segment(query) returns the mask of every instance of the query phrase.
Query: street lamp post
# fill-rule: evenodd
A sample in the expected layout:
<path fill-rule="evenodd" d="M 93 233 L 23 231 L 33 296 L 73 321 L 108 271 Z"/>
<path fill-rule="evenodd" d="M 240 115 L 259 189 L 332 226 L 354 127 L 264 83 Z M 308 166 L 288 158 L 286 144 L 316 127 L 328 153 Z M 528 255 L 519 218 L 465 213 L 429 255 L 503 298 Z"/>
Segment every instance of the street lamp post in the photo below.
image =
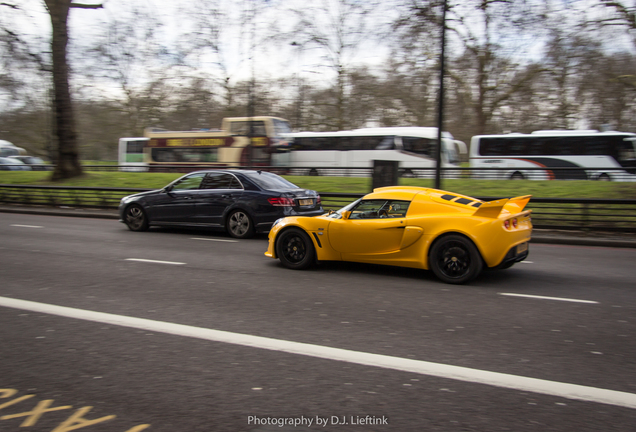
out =
<path fill-rule="evenodd" d="M 437 189 L 441 189 L 441 163 L 442 141 L 443 121 L 444 99 L 444 87 L 445 65 L 445 39 L 446 27 L 445 23 L 446 19 L 447 0 L 443 0 L 442 6 L 441 33 L 441 43 L 440 66 L 440 77 L 438 107 L 438 142 L 436 154 L 436 166 L 435 183 L 434 187 Z"/>

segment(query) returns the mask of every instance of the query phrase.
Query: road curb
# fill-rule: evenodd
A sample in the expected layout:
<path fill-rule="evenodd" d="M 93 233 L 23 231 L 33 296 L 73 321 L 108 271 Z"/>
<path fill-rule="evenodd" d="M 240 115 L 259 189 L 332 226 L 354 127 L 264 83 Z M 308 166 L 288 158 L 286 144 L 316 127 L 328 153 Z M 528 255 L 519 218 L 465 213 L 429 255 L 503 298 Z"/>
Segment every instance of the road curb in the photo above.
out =
<path fill-rule="evenodd" d="M 561 231 L 555 232 L 544 230 L 533 230 L 532 243 L 542 244 L 571 245 L 604 247 L 625 248 L 636 248 L 636 236 L 632 239 L 624 240 L 625 234 L 620 233 L 594 234 L 586 235 L 580 231 L 568 232 Z M 109 219 L 119 220 L 118 211 L 106 209 L 69 208 L 47 207 L 7 206 L 0 206 L 0 213 L 11 213 L 56 216 Z"/>

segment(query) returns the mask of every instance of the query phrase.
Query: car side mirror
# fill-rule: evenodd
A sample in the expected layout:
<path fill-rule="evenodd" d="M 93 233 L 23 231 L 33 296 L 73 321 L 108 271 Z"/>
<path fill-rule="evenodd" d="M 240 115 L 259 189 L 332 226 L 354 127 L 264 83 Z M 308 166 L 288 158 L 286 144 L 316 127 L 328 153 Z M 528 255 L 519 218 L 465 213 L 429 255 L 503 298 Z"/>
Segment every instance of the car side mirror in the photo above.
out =
<path fill-rule="evenodd" d="M 170 193 L 172 191 L 173 187 L 172 185 L 167 185 L 169 186 L 164 187 L 162 191 L 162 192 L 166 193 Z"/>
<path fill-rule="evenodd" d="M 350 218 L 352 212 L 350 211 L 343 211 L 342 214 L 342 219 L 345 220 L 349 219 L 349 216 Z"/>

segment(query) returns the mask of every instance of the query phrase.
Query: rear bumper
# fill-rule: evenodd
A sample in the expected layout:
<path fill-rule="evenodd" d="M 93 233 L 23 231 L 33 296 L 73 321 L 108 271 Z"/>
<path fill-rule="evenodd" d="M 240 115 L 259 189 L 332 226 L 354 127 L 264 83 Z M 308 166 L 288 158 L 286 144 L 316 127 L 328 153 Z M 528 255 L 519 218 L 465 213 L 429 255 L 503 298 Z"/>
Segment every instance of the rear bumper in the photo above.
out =
<path fill-rule="evenodd" d="M 529 240 L 528 242 L 522 243 L 511 248 L 507 253 L 501 263 L 494 268 L 506 267 L 512 264 L 523 261 L 528 257 L 529 253 Z M 526 249 L 520 252 L 519 249 Z"/>

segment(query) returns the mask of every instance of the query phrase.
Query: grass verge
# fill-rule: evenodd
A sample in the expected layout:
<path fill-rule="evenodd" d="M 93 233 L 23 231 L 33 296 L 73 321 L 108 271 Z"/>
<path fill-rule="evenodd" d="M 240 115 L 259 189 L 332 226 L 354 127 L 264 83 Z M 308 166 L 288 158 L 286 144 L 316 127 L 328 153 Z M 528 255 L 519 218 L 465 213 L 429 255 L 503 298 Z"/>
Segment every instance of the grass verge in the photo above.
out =
<path fill-rule="evenodd" d="M 464 179 L 455 180 L 443 179 L 441 189 L 472 196 L 509 197 L 513 196 L 528 195 L 544 198 L 596 198 L 619 199 L 636 199 L 636 183 L 585 181 L 480 180 Z M 184 174 L 181 173 L 153 173 L 89 171 L 84 176 L 60 182 L 50 182 L 50 172 L 34 171 L 28 172 L 0 171 L 0 184 L 11 184 L 124 188 L 158 189 Z M 316 190 L 323 193 L 370 193 L 372 183 L 370 178 L 354 177 L 331 177 L 283 176 L 300 187 Z M 429 187 L 433 187 L 433 180 L 404 178 L 400 180 L 400 185 Z"/>

